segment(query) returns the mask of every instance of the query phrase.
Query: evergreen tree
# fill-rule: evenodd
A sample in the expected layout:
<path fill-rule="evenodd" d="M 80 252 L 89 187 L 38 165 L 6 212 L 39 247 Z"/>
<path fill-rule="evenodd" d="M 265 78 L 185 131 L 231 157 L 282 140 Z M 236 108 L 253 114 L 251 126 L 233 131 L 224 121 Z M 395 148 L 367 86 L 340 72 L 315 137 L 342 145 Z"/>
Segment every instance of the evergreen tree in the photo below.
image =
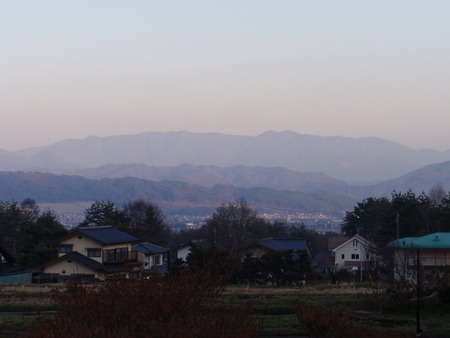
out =
<path fill-rule="evenodd" d="M 129 221 L 124 211 L 117 207 L 113 202 L 109 201 L 95 201 L 91 206 L 91 207 L 85 210 L 85 220 L 79 226 L 98 226 L 111 225 L 118 229 L 122 230 L 126 230 L 128 226 Z"/>
<path fill-rule="evenodd" d="M 59 222 L 55 214 L 51 211 L 45 211 L 37 218 L 36 222 L 29 225 L 26 229 L 25 244 L 20 256 L 20 269 L 34 268 L 52 260 L 58 256 L 57 249 L 54 242 L 59 238 L 67 234 L 68 230 Z"/>

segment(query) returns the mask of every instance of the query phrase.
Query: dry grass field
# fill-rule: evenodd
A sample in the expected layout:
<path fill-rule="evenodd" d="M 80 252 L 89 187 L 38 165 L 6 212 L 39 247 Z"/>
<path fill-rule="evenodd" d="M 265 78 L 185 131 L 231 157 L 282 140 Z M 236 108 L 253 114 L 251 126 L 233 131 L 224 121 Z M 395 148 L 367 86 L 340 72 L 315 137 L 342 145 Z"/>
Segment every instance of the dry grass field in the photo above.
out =
<path fill-rule="evenodd" d="M 287 334 L 308 336 L 305 325 L 299 322 L 293 310 L 294 304 L 301 302 L 313 306 L 339 310 L 346 314 L 358 316 L 358 313 L 371 314 L 366 318 L 358 318 L 361 324 L 370 327 L 382 326 L 407 335 L 413 335 L 416 329 L 414 308 L 399 312 L 392 312 L 381 311 L 377 303 L 383 299 L 380 295 L 380 291 L 367 286 L 322 284 L 317 286 L 287 287 L 243 286 L 228 286 L 223 294 L 224 298 L 232 298 L 238 304 L 251 303 L 254 310 L 255 317 L 264 321 L 264 328 L 261 337 L 288 335 Z M 44 285 L 32 285 L 0 284 L 0 337 L 12 337 L 25 335 L 28 327 L 38 316 L 29 315 L 38 312 L 45 313 L 56 310 L 51 303 L 51 289 L 64 289 L 64 284 Z M 422 312 L 421 325 L 425 337 L 437 337 L 450 336 L 450 315 L 445 311 L 436 310 L 432 312 Z"/>

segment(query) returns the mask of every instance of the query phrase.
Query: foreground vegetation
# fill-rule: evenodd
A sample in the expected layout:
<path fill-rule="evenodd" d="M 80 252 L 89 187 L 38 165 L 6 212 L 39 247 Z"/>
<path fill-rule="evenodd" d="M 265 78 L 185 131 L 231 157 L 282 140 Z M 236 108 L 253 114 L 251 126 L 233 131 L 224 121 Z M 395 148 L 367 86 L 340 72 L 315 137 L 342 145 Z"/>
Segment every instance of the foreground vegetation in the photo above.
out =
<path fill-rule="evenodd" d="M 41 337 L 58 336 L 70 331 L 71 336 L 83 337 L 94 332 L 101 336 L 116 337 L 130 330 L 138 330 L 140 336 L 159 337 L 189 336 L 206 337 L 214 332 L 213 337 L 249 337 L 279 334 L 314 335 L 320 337 L 348 337 L 355 336 L 378 337 L 412 336 L 416 333 L 415 308 L 406 298 L 402 300 L 399 285 L 396 290 L 398 297 L 392 296 L 393 286 L 389 284 L 349 284 L 333 285 L 327 284 L 285 287 L 243 286 L 223 286 L 206 289 L 177 283 L 170 283 L 158 291 L 153 288 L 162 281 L 120 281 L 88 285 L 71 284 L 67 288 L 60 286 L 50 293 L 43 285 L 21 291 L 20 287 L 4 286 L 0 294 L 0 337 L 24 336 Z M 421 327 L 426 337 L 438 333 L 444 336 L 450 334 L 450 314 L 444 302 L 433 308 L 423 308 L 421 314 Z M 39 315 L 22 314 L 22 312 L 39 311 Z M 45 311 L 60 310 L 58 315 Z M 157 321 L 158 332 L 152 327 Z M 195 316 L 199 321 L 191 321 Z M 187 328 L 185 320 L 190 323 Z"/>

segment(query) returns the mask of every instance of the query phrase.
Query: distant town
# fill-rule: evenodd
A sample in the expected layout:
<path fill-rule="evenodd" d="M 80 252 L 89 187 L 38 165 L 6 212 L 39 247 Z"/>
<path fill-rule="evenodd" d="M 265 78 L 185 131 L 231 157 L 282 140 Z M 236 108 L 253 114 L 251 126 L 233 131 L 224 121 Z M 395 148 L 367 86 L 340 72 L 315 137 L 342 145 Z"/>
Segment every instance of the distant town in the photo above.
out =
<path fill-rule="evenodd" d="M 298 225 L 304 224 L 307 227 L 321 233 L 332 232 L 339 232 L 344 214 L 341 218 L 319 213 L 315 214 L 305 213 L 275 213 L 273 214 L 260 214 L 261 217 L 270 222 L 281 222 L 289 224 Z M 165 220 L 170 227 L 175 231 L 190 229 L 197 229 L 202 225 L 209 216 L 174 215 L 167 215 Z M 57 216 L 60 221 L 67 229 L 71 229 L 77 226 L 84 221 L 85 217 L 84 213 L 57 213 Z"/>

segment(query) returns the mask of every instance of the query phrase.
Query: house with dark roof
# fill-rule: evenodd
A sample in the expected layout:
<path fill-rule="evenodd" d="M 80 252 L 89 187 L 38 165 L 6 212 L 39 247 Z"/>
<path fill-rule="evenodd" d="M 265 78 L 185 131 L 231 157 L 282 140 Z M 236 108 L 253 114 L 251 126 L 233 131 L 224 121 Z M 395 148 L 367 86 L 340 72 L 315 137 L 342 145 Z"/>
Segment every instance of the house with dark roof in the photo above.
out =
<path fill-rule="evenodd" d="M 294 254 L 295 259 L 299 250 L 306 251 L 311 261 L 313 258 L 313 254 L 309 242 L 305 239 L 300 238 L 278 237 L 274 238 L 268 238 L 260 240 L 253 246 L 246 250 L 247 253 L 252 253 L 254 257 L 259 258 L 266 253 L 271 250 L 279 252 L 285 252 L 291 250 Z"/>
<path fill-rule="evenodd" d="M 142 273 L 158 272 L 163 273 L 167 272 L 167 263 L 169 258 L 168 255 L 169 249 L 156 245 L 147 242 L 143 242 L 132 246 L 132 250 L 139 253 L 144 256 Z"/>
<path fill-rule="evenodd" d="M 41 267 L 43 273 L 40 278 L 52 280 L 64 280 L 78 278 L 87 280 L 93 278 L 104 280 L 107 276 L 117 274 L 133 275 L 138 276 L 141 270 L 144 259 L 143 254 L 132 250 L 132 245 L 138 242 L 138 239 L 114 228 L 111 226 L 98 226 L 94 227 L 82 227 L 56 241 L 58 249 L 58 258 L 46 264 Z"/>
<path fill-rule="evenodd" d="M 185 243 L 175 248 L 174 250 L 176 254 L 176 258 L 185 260 L 186 262 L 187 257 L 191 252 L 191 248 L 195 246 L 198 247 L 205 249 L 210 249 L 214 247 L 214 245 L 208 241 L 204 239 L 196 239 Z"/>
<path fill-rule="evenodd" d="M 395 250 L 394 257 L 394 262 L 395 266 L 394 275 L 395 279 L 414 279 L 417 267 L 417 254 L 419 254 L 419 261 L 422 268 L 425 273 L 429 273 L 433 271 L 441 271 L 450 266 L 450 232 L 439 232 L 419 237 L 407 237 L 392 241 L 387 246 Z"/>

